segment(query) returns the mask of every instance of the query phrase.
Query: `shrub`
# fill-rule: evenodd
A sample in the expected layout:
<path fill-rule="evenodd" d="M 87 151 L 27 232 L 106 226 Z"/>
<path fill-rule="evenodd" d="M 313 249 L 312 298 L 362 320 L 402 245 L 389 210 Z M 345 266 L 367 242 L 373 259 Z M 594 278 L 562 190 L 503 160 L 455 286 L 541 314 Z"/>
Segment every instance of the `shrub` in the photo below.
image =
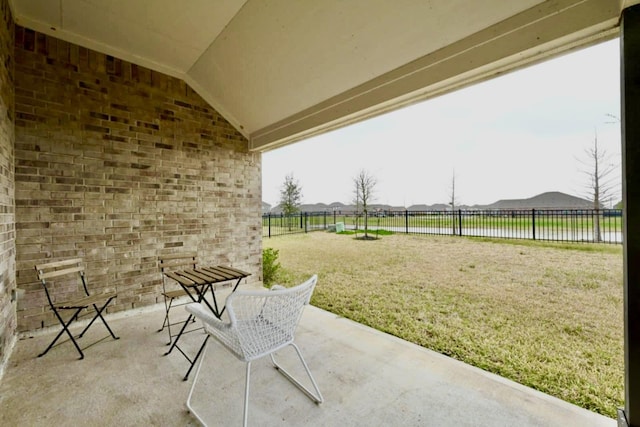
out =
<path fill-rule="evenodd" d="M 263 249 L 263 283 L 266 287 L 270 288 L 274 283 L 281 266 L 277 259 L 279 255 L 279 250 L 271 248 Z"/>

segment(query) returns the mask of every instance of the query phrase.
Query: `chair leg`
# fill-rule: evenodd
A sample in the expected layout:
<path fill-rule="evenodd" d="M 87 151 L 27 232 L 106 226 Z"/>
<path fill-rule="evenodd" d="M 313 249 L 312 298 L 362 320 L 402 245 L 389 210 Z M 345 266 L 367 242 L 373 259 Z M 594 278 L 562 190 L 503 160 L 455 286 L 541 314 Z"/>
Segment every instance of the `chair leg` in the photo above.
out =
<path fill-rule="evenodd" d="M 189 393 L 188 398 L 186 403 L 189 410 L 198 420 L 202 425 L 206 427 L 207 425 L 203 419 L 198 415 L 191 405 L 191 400 L 199 375 L 203 362 L 205 358 L 208 347 L 208 341 L 209 340 L 205 341 L 204 348 L 201 355 L 193 382 Z"/>
<path fill-rule="evenodd" d="M 163 296 L 165 307 L 165 315 L 163 323 L 161 328 L 156 331 L 158 332 L 162 332 L 167 325 L 168 327 L 169 319 L 169 310 L 171 306 L 173 299 L 171 299 L 169 304 L 167 304 L 167 297 Z"/>
<path fill-rule="evenodd" d="M 210 336 L 207 333 L 205 339 L 200 348 L 198 352 L 191 363 L 191 365 L 182 381 L 187 381 L 188 377 L 196 362 L 201 355 L 203 351 Z"/>
<path fill-rule="evenodd" d="M 173 303 L 176 298 L 170 298 L 167 305 L 167 298 L 165 298 L 165 317 L 161 328 L 156 331 L 158 332 L 162 332 L 166 326 L 168 330 L 169 340 L 165 345 L 172 345 L 172 339 L 174 336 L 171 331 L 171 327 L 178 324 L 183 322 L 179 322 L 171 323 L 170 316 L 170 311 L 173 307 Z M 196 322 L 196 318 L 192 318 L 192 323 Z M 182 305 L 181 303 L 177 306 Z"/>
<path fill-rule="evenodd" d="M 250 376 L 251 361 L 248 361 L 246 366 L 246 370 L 245 393 L 244 399 L 243 422 L 243 427 L 247 427 L 248 420 L 249 398 Z"/>
<path fill-rule="evenodd" d="M 167 345 L 171 345 L 172 340 L 172 336 L 171 327 L 172 326 L 170 318 L 170 311 L 175 298 L 171 298 L 169 299 L 169 303 L 167 306 L 166 299 L 165 297 L 166 314 L 165 319 L 166 326 L 168 330 L 169 342 L 168 340 Z M 163 327 L 160 331 L 164 329 L 165 325 L 163 322 Z"/>
<path fill-rule="evenodd" d="M 295 343 L 289 343 L 295 349 L 298 356 L 315 390 L 315 394 L 302 384 L 279 365 L 276 361 L 273 353 L 270 355 L 272 362 L 278 371 L 286 378 L 295 385 L 305 394 L 312 400 L 318 404 L 323 402 L 323 398 L 321 393 L 314 378 L 311 373 L 298 347 Z"/>
<path fill-rule="evenodd" d="M 186 403 L 189 410 L 198 420 L 202 425 L 206 427 L 207 425 L 197 412 L 195 411 L 191 405 L 191 401 L 194 390 L 199 377 L 200 371 L 207 352 L 209 341 L 206 339 L 198 364 L 195 375 Z M 247 362 L 246 369 L 245 392 L 244 398 L 243 421 L 243 426 L 247 427 L 248 415 L 249 400 L 250 378 L 251 362 Z"/>
<path fill-rule="evenodd" d="M 176 336 L 176 338 L 172 341 L 170 349 L 165 353 L 164 354 L 165 356 L 171 353 L 174 347 L 177 347 L 177 343 L 180 337 L 181 337 L 189 323 L 190 322 L 195 318 L 194 316 L 190 314 L 187 319 L 183 324 L 183 325 L 180 330 L 180 331 Z"/>
<path fill-rule="evenodd" d="M 53 309 L 54 314 L 55 314 L 61 324 L 63 328 L 49 345 L 44 352 L 38 355 L 38 358 L 44 356 L 54 345 L 64 332 L 66 332 L 72 342 L 80 355 L 80 359 L 83 359 L 84 357 L 83 353 L 76 341 L 73 335 L 68 328 L 71 323 L 76 320 L 80 312 L 84 308 L 79 308 L 69 320 L 65 323 L 60 315 L 56 309 Z"/>
<path fill-rule="evenodd" d="M 105 308 L 106 309 L 107 304 L 105 304 L 98 314 L 98 315 L 107 329 L 111 335 L 113 339 L 117 340 L 121 338 L 117 336 L 116 336 L 104 318 L 103 319 L 102 312 Z"/>
<path fill-rule="evenodd" d="M 110 298 L 99 310 L 96 305 L 97 304 L 93 304 L 93 307 L 96 312 L 96 314 L 91 321 L 77 337 L 82 337 L 85 333 L 95 321 L 99 317 L 111 335 L 113 339 L 119 339 L 113 332 L 105 320 L 102 315 L 102 311 L 104 311 L 113 298 Z"/>

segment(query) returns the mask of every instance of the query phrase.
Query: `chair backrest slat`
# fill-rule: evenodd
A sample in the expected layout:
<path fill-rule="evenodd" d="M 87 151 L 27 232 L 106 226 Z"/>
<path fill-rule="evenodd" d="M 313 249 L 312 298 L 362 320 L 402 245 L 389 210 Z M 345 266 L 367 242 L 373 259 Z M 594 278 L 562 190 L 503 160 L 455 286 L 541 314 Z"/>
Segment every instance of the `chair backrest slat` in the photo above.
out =
<path fill-rule="evenodd" d="M 178 253 L 163 255 L 159 256 L 159 258 L 162 262 L 162 260 L 167 261 L 186 258 L 195 258 L 198 254 L 194 252 L 186 252 L 184 253 Z"/>
<path fill-rule="evenodd" d="M 73 259 L 69 259 L 40 264 L 36 265 L 35 268 L 37 271 L 41 270 L 56 269 L 60 267 L 76 264 L 80 264 L 83 260 L 80 258 L 75 258 Z"/>
<path fill-rule="evenodd" d="M 174 269 L 178 267 L 182 267 L 189 266 L 194 267 L 197 263 L 197 254 L 189 252 L 190 253 L 176 254 L 162 255 L 158 257 L 159 261 L 159 265 L 160 269 L 164 272 L 168 269 Z"/>
<path fill-rule="evenodd" d="M 79 266 L 77 267 L 70 268 L 50 271 L 45 273 L 43 269 L 38 271 L 38 276 L 40 280 L 44 280 L 65 275 L 84 271 L 84 267 Z"/>

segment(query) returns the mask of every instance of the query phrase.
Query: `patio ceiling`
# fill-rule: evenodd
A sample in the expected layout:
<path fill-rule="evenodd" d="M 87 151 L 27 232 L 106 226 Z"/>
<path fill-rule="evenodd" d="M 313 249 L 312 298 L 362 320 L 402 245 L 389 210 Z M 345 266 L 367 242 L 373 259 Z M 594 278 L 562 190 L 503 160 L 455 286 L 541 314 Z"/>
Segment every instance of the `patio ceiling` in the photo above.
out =
<path fill-rule="evenodd" d="M 183 79 L 250 140 L 250 149 L 264 151 L 465 86 L 572 49 L 617 36 L 620 12 L 640 0 L 450 0 L 444 1 L 422 0 L 305 0 L 297 1 L 275 0 L 190 0 L 186 2 L 169 0 L 10 0 L 15 20 L 20 25 L 160 71 Z"/>

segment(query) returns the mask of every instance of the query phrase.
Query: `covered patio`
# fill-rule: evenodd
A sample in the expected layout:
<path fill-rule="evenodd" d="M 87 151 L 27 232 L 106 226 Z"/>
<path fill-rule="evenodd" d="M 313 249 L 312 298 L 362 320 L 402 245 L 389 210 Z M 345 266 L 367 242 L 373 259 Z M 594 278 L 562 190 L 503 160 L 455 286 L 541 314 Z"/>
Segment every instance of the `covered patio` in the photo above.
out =
<path fill-rule="evenodd" d="M 640 199 L 640 67 L 640 0 L 405 1 L 275 1 L 245 0 L 177 2 L 173 0 L 0 0 L 0 327 L 0 422 L 29 424 L 76 423 L 181 425 L 191 422 L 183 408 L 182 360 L 160 356 L 162 343 L 155 333 L 162 286 L 157 257 L 195 250 L 202 265 L 230 265 L 251 274 L 242 286 L 262 285 L 261 236 L 261 153 L 491 78 L 558 55 L 616 37 L 621 39 L 622 144 L 625 266 L 625 408 L 619 412 L 619 425 L 640 426 Z M 300 337 L 328 399 L 321 407 L 309 406 L 264 372 L 256 376 L 256 388 L 269 384 L 277 392 L 258 394 L 254 419 L 265 425 L 300 420 L 326 425 L 405 419 L 406 424 L 450 424 L 569 425 L 607 425 L 612 421 L 311 308 L 305 314 Z M 121 341 L 96 345 L 88 359 L 77 363 L 63 347 L 39 360 L 32 357 L 55 321 L 33 267 L 39 263 L 82 257 L 91 282 L 100 290 L 119 294 L 107 313 L 124 332 Z M 214 413 L 226 422 L 236 414 L 225 406 Z M 88 408 L 101 412 L 95 419 Z"/>
<path fill-rule="evenodd" d="M 273 369 L 268 358 L 256 363 L 253 369 L 249 425 L 361 426 L 384 425 L 425 426 L 547 426 L 614 427 L 615 421 L 542 393 L 314 307 L 307 306 L 296 338 L 325 398 L 324 404 L 316 405 Z M 181 380 L 187 368 L 187 361 L 176 351 L 166 357 L 166 333 L 156 333 L 158 325 L 162 323 L 163 307 L 152 307 L 118 316 L 109 322 L 122 338 L 117 341 L 106 340 L 87 349 L 85 361 L 77 361 L 77 353 L 68 342 L 43 358 L 34 357 L 51 338 L 49 333 L 18 341 L 0 389 L 0 424 L 20 426 L 75 425 L 178 426 L 199 425 L 188 412 L 185 403 L 191 382 Z M 242 403 L 244 366 L 219 345 L 211 345 L 203 365 L 204 375 L 195 392 L 194 405 L 211 425 L 240 425 L 242 421 Z M 194 354 L 205 335 L 193 332 L 182 340 L 186 351 Z M 279 358 L 288 367 L 297 367 L 291 353 L 282 351 Z M 85 342 L 104 336 L 105 328 L 97 328 Z"/>

